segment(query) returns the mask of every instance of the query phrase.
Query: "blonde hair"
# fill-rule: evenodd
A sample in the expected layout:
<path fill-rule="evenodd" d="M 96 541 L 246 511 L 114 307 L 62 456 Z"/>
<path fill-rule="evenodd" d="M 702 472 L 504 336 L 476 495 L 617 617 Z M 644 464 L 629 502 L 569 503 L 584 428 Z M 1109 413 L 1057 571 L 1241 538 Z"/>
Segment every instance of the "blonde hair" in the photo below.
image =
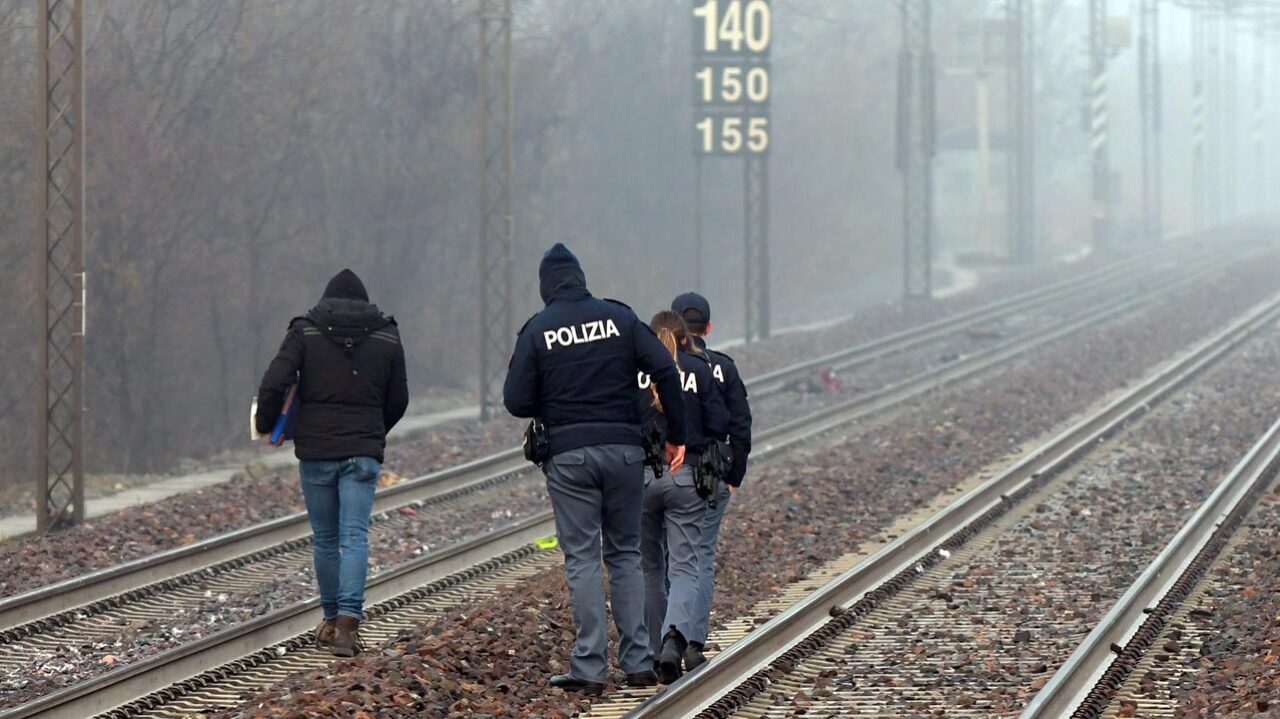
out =
<path fill-rule="evenodd" d="M 671 355 L 679 370 L 679 349 L 687 342 L 687 328 L 684 320 L 678 313 L 668 310 L 664 310 L 654 315 L 649 324 L 650 328 L 654 331 L 659 340 Z M 656 384 L 652 382 L 649 388 L 653 398 L 653 406 L 660 412 L 664 411 L 662 407 Z"/>

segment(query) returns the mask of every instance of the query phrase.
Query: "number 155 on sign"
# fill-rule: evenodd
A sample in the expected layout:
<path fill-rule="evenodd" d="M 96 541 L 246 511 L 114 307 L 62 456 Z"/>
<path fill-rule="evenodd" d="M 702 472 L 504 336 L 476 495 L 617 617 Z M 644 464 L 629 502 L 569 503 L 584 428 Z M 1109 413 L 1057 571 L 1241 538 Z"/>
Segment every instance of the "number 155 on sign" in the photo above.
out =
<path fill-rule="evenodd" d="M 725 155 L 733 155 L 745 153 L 762 154 L 767 153 L 770 142 L 768 117 L 746 117 L 734 115 L 709 114 L 698 118 L 695 124 L 695 146 L 700 154 Z"/>

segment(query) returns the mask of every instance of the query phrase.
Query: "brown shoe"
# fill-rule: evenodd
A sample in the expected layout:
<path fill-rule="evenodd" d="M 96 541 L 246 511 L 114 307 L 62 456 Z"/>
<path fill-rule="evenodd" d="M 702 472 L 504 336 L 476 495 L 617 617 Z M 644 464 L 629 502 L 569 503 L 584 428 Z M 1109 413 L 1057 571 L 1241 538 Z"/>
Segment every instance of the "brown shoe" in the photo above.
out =
<path fill-rule="evenodd" d="M 336 621 L 336 633 L 332 647 L 332 653 L 339 657 L 353 657 L 363 651 L 363 645 L 358 634 L 359 620 L 341 614 Z"/>
<path fill-rule="evenodd" d="M 336 635 L 336 619 L 324 619 L 313 632 L 315 640 L 316 647 L 322 649 L 331 649 Z"/>

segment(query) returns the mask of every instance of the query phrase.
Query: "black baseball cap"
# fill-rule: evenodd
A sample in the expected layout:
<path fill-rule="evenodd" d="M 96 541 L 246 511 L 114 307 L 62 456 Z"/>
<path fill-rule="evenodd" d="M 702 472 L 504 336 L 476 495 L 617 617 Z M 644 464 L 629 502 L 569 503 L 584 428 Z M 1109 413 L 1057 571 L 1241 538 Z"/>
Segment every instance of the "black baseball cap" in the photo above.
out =
<path fill-rule="evenodd" d="M 709 304 L 705 297 L 695 292 L 686 292 L 676 297 L 671 304 L 671 310 L 677 312 L 688 322 L 699 324 L 705 324 L 711 320 L 711 313 Z"/>

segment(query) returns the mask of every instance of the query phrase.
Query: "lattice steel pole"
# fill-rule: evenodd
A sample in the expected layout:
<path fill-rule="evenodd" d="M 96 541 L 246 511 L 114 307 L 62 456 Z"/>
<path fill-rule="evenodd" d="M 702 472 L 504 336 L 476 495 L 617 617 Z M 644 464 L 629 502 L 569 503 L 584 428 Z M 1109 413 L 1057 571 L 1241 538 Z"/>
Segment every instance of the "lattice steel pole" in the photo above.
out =
<path fill-rule="evenodd" d="M 1139 82 L 1140 104 L 1142 206 L 1143 238 L 1148 245 L 1159 242 L 1162 236 L 1162 84 L 1159 36 L 1159 0 L 1141 0 L 1139 11 Z"/>
<path fill-rule="evenodd" d="M 83 240 L 84 196 L 83 190 L 84 142 L 82 14 L 80 0 L 39 0 L 37 21 L 39 97 L 37 115 L 37 242 L 41 250 L 37 270 L 37 321 L 40 368 L 37 379 L 37 445 L 36 468 L 37 528 L 41 533 L 84 520 L 83 452 L 83 361 L 84 299 Z"/>
<path fill-rule="evenodd" d="M 1252 153 L 1255 167 L 1254 192 L 1254 212 L 1262 212 L 1266 206 L 1267 168 L 1265 133 L 1267 128 L 1266 117 L 1266 66 L 1265 62 L 1266 42 L 1263 21 L 1258 21 L 1255 38 L 1253 79 L 1254 83 L 1254 108 L 1251 132 Z"/>
<path fill-rule="evenodd" d="M 745 252 L 745 304 L 746 340 L 768 338 L 770 334 L 770 279 L 768 237 L 769 212 L 768 155 L 748 153 L 744 158 L 744 205 L 745 215 L 744 230 Z"/>
<path fill-rule="evenodd" d="M 1191 171 L 1192 207 L 1192 225 L 1195 232 L 1203 231 L 1206 226 L 1207 203 L 1206 182 L 1206 132 L 1207 126 L 1205 88 L 1206 68 L 1205 36 L 1206 32 L 1203 12 L 1195 11 L 1192 18 L 1192 64 L 1191 133 L 1192 165 Z"/>
<path fill-rule="evenodd" d="M 1236 29 L 1235 17 L 1228 13 L 1223 19 L 1223 56 L 1222 111 L 1224 131 L 1222 154 L 1223 158 L 1222 177 L 1222 211 L 1224 221 L 1230 222 L 1237 219 L 1239 186 L 1238 179 L 1238 123 L 1239 117 L 1237 105 L 1238 97 L 1238 75 Z"/>
<path fill-rule="evenodd" d="M 1028 264 L 1034 260 L 1035 242 L 1033 219 L 1033 122 L 1031 53 L 1033 44 L 1032 31 L 1032 3 L 1027 0 L 1008 0 L 1006 7 L 1006 38 L 1008 117 L 1007 196 L 1007 219 L 1010 255 L 1014 262 Z"/>
<path fill-rule="evenodd" d="M 480 64 L 478 97 L 481 159 L 479 278 L 480 304 L 480 415 L 483 421 L 491 418 L 494 408 L 502 408 L 502 387 L 508 358 L 513 345 L 512 298 L 513 217 L 511 196 L 513 95 L 511 61 L 512 0 L 480 0 Z"/>
<path fill-rule="evenodd" d="M 1207 223 L 1210 227 L 1217 227 L 1221 222 L 1222 117 L 1222 51 L 1221 38 L 1222 24 L 1217 13 L 1212 13 L 1206 18 L 1207 33 L 1207 76 L 1210 81 L 1207 86 L 1206 139 L 1206 167 Z"/>
<path fill-rule="evenodd" d="M 1110 171 L 1108 145 L 1109 115 L 1107 85 L 1107 73 L 1109 49 L 1107 35 L 1107 0 L 1089 0 L 1090 94 L 1090 118 L 1092 185 L 1092 236 L 1095 249 L 1108 249 L 1111 245 L 1111 228 L 1110 223 L 1111 205 Z"/>
<path fill-rule="evenodd" d="M 904 200 L 904 294 L 907 299 L 931 297 L 932 223 L 933 206 L 932 187 L 932 161 L 934 150 L 934 61 L 931 44 L 931 0 L 901 0 L 902 30 L 902 44 L 899 61 L 897 139 L 897 165 L 902 175 Z"/>

